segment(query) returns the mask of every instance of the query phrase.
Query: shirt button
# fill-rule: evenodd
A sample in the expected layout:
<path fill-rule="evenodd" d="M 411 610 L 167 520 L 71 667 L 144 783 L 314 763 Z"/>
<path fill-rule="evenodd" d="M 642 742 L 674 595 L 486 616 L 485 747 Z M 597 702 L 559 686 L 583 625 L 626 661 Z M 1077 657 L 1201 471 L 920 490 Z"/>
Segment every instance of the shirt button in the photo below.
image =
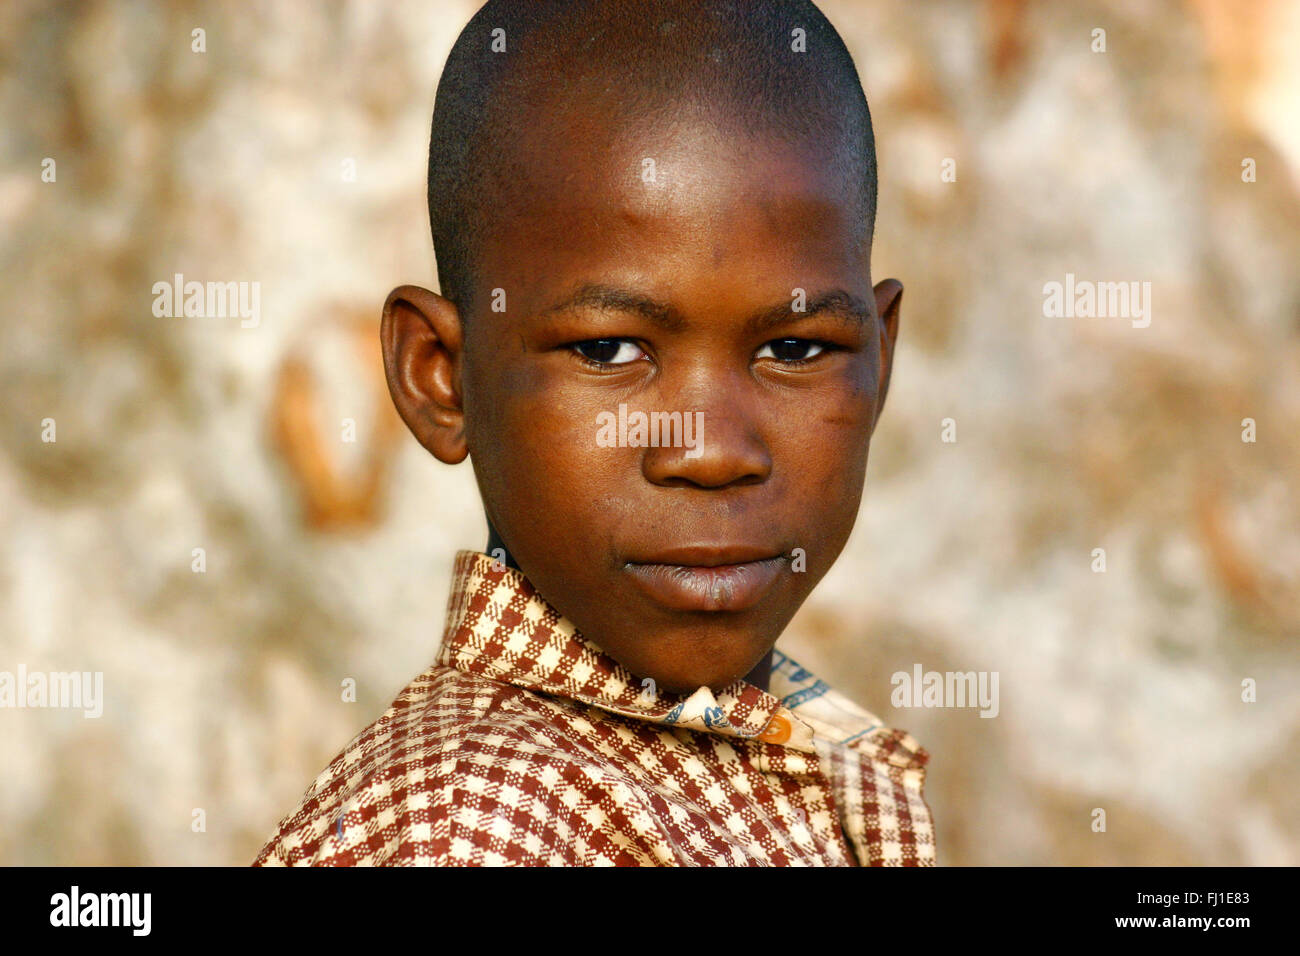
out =
<path fill-rule="evenodd" d="M 790 738 L 792 730 L 790 722 L 784 716 L 774 715 L 763 733 L 759 735 L 758 739 L 766 743 L 777 744 L 785 743 Z"/>

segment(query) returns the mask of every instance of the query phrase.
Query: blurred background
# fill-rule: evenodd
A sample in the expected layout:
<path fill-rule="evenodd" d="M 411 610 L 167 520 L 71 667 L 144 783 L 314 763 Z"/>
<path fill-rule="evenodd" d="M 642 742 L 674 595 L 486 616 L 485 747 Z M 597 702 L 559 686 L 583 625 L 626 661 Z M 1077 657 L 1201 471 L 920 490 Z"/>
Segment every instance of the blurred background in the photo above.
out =
<path fill-rule="evenodd" d="M 778 646 L 931 751 L 928 787 L 942 864 L 1300 864 L 1300 72 L 1300 3 L 1277 0 L 1120 0 L 1063 4 L 1034 0 L 823 0 L 857 61 L 875 120 L 881 183 L 873 275 L 905 282 L 903 325 L 890 398 L 873 446 L 863 509 L 848 548 Z M 424 196 L 429 119 L 441 63 L 476 2 L 59 3 L 6 0 L 0 17 L 0 671 L 103 671 L 104 712 L 0 708 L 0 864 L 247 864 L 322 768 L 437 654 L 454 551 L 486 545 L 472 469 L 436 463 L 398 423 L 380 376 L 377 325 L 385 294 L 402 281 L 437 287 Z M 924 670 L 998 672 L 1000 712 L 891 707 L 891 674 Z M 1045 317 L 1043 286 L 1070 274 L 1086 280 L 1151 282 L 1151 320 Z M 154 283 L 187 280 L 259 283 L 260 320 L 156 316 Z"/>

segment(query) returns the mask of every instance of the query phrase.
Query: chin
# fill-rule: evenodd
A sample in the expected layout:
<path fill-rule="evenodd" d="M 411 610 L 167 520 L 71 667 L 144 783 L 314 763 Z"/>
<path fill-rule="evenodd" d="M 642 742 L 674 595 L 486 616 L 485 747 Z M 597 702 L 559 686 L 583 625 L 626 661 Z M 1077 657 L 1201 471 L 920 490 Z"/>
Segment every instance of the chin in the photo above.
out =
<path fill-rule="evenodd" d="M 684 683 L 666 680 L 658 682 L 658 686 L 664 691 L 684 696 L 688 696 L 696 692 L 701 686 L 708 686 L 711 691 L 716 694 L 735 682 L 739 678 L 725 678 L 719 679 L 705 673 L 696 681 Z"/>
<path fill-rule="evenodd" d="M 626 619 L 572 620 L 579 631 L 634 675 L 638 681 L 650 677 L 662 691 L 688 695 L 705 686 L 716 692 L 744 678 L 772 648 L 793 612 L 737 615 L 715 614 L 667 614 L 651 608 L 651 613 L 635 616 L 641 626 L 629 632 Z"/>
<path fill-rule="evenodd" d="M 705 685 L 715 693 L 744 678 L 759 662 L 772 646 L 772 640 L 753 643 L 742 636 L 736 635 L 725 639 L 725 643 L 719 643 L 716 639 L 702 643 L 692 642 L 690 648 L 675 656 L 679 663 L 661 658 L 658 662 L 648 662 L 643 675 L 654 679 L 660 688 L 673 693 L 689 695 Z M 749 653 L 737 653 L 748 647 Z"/>

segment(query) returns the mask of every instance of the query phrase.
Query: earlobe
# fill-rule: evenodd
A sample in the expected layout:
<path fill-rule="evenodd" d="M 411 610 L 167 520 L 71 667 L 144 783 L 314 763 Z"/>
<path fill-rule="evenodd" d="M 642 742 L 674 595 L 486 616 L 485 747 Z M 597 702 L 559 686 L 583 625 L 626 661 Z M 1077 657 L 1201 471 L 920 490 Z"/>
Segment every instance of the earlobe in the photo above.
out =
<path fill-rule="evenodd" d="M 901 315 L 902 284 L 894 279 L 885 279 L 875 285 L 874 290 L 879 329 L 881 362 L 880 371 L 880 380 L 875 417 L 877 422 L 883 409 L 888 391 Z"/>
<path fill-rule="evenodd" d="M 384 305 L 380 336 L 386 379 L 391 397 L 400 416 L 423 446 L 443 463 L 456 464 L 467 458 L 463 403 L 459 385 L 459 365 L 462 354 L 462 330 L 458 311 L 453 303 L 434 292 L 415 286 L 405 285 L 392 290 Z"/>

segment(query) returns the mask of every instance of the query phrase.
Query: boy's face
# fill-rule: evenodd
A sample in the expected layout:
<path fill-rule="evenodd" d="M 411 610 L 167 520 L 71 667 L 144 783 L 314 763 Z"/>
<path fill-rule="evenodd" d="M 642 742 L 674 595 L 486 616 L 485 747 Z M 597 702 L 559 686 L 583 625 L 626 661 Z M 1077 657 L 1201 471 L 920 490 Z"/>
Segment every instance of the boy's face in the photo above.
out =
<path fill-rule="evenodd" d="M 902 286 L 889 280 L 873 292 L 866 250 L 852 216 L 856 186 L 835 179 L 826 157 L 796 151 L 774 139 L 737 138 L 700 119 L 614 128 L 587 115 L 563 114 L 532 130 L 516 154 L 517 194 L 477 260 L 476 310 L 457 327 L 454 305 L 423 290 L 396 290 L 386 311 L 384 337 L 394 399 L 420 440 L 445 462 L 471 455 L 488 516 L 514 560 L 540 593 L 587 637 L 635 674 L 671 691 L 717 690 L 744 676 L 760 661 L 842 549 L 856 520 L 874 423 L 888 382 Z M 608 447 L 619 438 L 619 405 L 625 405 L 631 442 L 637 413 L 677 413 L 700 429 L 675 433 L 679 447 Z M 504 311 L 491 311 L 495 289 L 504 290 Z M 830 293 L 838 294 L 822 312 L 812 308 Z"/>

